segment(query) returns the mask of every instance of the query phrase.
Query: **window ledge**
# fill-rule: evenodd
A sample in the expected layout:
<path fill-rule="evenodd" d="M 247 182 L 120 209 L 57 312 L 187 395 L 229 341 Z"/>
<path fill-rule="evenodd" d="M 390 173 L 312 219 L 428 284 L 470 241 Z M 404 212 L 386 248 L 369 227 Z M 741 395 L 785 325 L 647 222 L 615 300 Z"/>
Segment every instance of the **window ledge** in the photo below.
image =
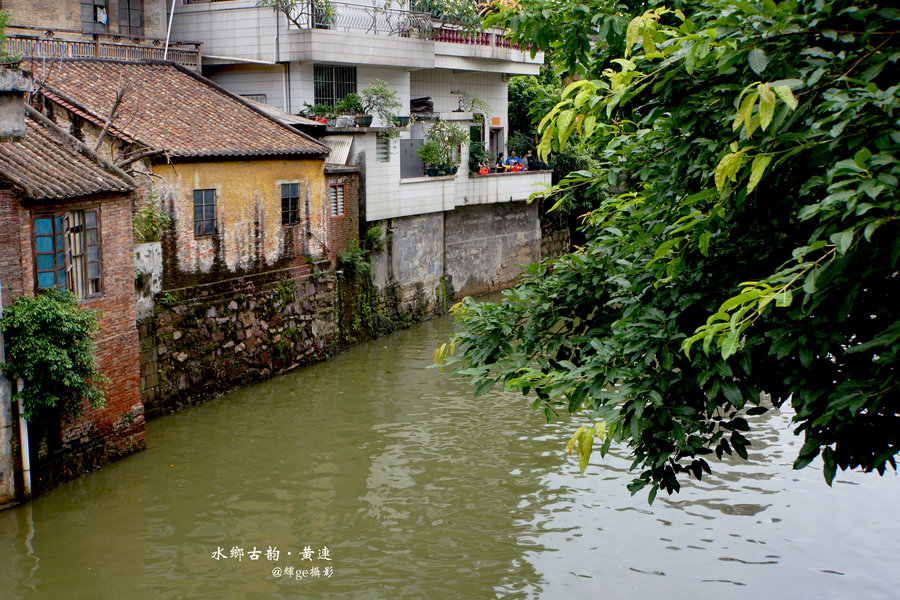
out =
<path fill-rule="evenodd" d="M 400 178 L 400 185 L 406 184 L 425 183 L 423 182 L 438 181 L 453 180 L 457 177 L 456 173 L 451 175 L 431 176 L 427 176 L 408 178 Z"/>

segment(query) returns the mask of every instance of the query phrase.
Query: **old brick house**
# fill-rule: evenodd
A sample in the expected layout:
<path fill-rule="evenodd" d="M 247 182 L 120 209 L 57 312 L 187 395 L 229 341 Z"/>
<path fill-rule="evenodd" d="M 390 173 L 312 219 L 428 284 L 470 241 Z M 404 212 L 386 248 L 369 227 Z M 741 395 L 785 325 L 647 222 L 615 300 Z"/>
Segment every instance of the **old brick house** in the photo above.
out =
<path fill-rule="evenodd" d="M 96 341 L 96 358 L 100 371 L 109 377 L 105 408 L 87 409 L 79 420 L 32 428 L 29 434 L 33 491 L 37 492 L 113 459 L 144 447 L 144 420 L 139 387 L 138 336 L 135 324 L 134 275 L 132 260 L 132 192 L 135 182 L 123 171 L 102 162 L 97 155 L 35 111 L 28 108 L 25 135 L 19 142 L 0 143 L 0 280 L 4 307 L 20 296 L 32 296 L 47 288 L 67 288 L 77 295 L 83 306 L 102 311 Z M 12 427 L 14 445 L 21 447 L 18 427 Z M 20 473 L 23 460 L 12 452 Z"/>
<path fill-rule="evenodd" d="M 61 60 L 35 75 L 39 93 L 35 101 L 48 116 L 94 147 L 103 135 L 98 151 L 113 163 L 132 170 L 142 188 L 159 192 L 175 224 L 164 245 L 163 290 L 217 281 L 228 276 L 272 269 L 326 253 L 326 195 L 323 166 L 329 148 L 265 115 L 254 107 L 193 72 L 172 63 L 95 60 Z"/>
<path fill-rule="evenodd" d="M 137 210 L 155 193 L 172 221 L 162 240 L 162 282 L 155 311 L 140 325 L 143 400 L 150 415 L 259 379 L 325 354 L 338 329 L 334 311 L 336 296 L 330 260 L 339 249 L 330 242 L 344 244 L 357 236 L 350 226 L 339 235 L 330 235 L 335 227 L 348 221 L 348 194 L 357 189 L 346 181 L 326 182 L 325 163 L 330 148 L 263 113 L 260 109 L 189 70 L 171 63 L 75 59 L 56 61 L 45 71 L 35 72 L 36 90 L 33 101 L 48 117 L 82 139 L 113 163 L 130 170 L 140 187 Z M 347 215 L 331 215 L 339 208 Z"/>

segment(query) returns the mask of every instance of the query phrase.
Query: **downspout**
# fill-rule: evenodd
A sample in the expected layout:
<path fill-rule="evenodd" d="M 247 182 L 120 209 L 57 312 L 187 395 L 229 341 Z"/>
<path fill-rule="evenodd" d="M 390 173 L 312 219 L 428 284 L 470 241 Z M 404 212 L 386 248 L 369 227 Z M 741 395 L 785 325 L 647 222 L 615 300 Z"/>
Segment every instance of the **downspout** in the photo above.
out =
<path fill-rule="evenodd" d="M 26 498 L 31 496 L 32 490 L 30 468 L 30 455 L 28 431 L 28 425 L 24 415 L 23 399 L 20 397 L 18 402 L 19 410 L 19 418 L 20 434 L 21 450 L 23 470 L 23 480 L 24 494 Z M 24 382 L 21 378 L 17 378 L 17 390 L 20 395 L 24 389 Z"/>
<path fill-rule="evenodd" d="M 170 13 L 164 52 L 163 60 L 167 60 L 167 55 L 170 39 L 171 30 L 174 17 L 176 2 L 177 4 L 177 0 L 172 0 L 172 5 Z"/>

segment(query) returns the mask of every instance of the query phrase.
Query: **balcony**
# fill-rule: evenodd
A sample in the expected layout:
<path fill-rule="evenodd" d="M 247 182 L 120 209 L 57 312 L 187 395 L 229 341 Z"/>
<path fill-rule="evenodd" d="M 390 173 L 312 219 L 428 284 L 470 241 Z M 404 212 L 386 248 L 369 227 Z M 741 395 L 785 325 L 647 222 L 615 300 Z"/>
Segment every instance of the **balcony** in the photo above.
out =
<path fill-rule="evenodd" d="M 164 40 L 141 37 L 128 37 L 111 34 L 84 34 L 80 32 L 68 30 L 36 30 L 31 28 L 8 26 L 6 31 L 8 36 L 5 47 L 7 53 L 20 55 L 25 59 L 86 58 L 102 58 L 132 61 L 166 59 L 198 72 L 200 68 L 200 42 L 171 42 L 166 53 Z"/>

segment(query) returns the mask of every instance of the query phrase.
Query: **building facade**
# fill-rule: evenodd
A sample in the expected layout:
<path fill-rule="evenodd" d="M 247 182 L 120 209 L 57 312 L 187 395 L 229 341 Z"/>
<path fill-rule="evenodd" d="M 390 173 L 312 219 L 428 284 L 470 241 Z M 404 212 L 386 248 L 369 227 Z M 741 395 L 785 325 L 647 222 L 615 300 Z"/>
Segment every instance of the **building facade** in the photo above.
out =
<path fill-rule="evenodd" d="M 0 281 L 3 306 L 7 307 L 18 297 L 35 295 L 48 288 L 68 289 L 78 297 L 81 306 L 101 311 L 95 340 L 97 368 L 110 379 L 105 388 L 106 405 L 99 408 L 86 407 L 81 417 L 43 418 L 26 426 L 15 426 L 19 419 L 9 406 L 9 394 L 1 394 L 0 427 L 0 481 L 0 502 L 30 495 L 144 447 L 144 413 L 140 392 L 132 249 L 132 192 L 136 183 L 122 171 L 107 164 L 36 111 L 30 110 L 26 119 L 26 133 L 19 142 L 0 143 Z"/>
<path fill-rule="evenodd" d="M 4 0 L 1 7 L 11 15 L 6 31 L 8 38 L 6 47 L 8 53 L 22 55 L 27 66 L 34 61 L 61 58 L 107 58 L 124 60 L 163 59 L 170 60 L 196 70 L 200 68 L 200 44 L 168 38 L 167 0 Z"/>
<path fill-rule="evenodd" d="M 415 151 L 423 142 L 430 124 L 438 120 L 452 121 L 470 132 L 471 140 L 483 143 L 493 158 L 505 151 L 507 132 L 507 82 L 510 76 L 538 73 L 544 56 L 514 47 L 497 32 L 468 33 L 465 29 L 408 9 L 408 4 L 375 4 L 361 0 L 328 3 L 324 14 L 315 2 L 304 3 L 290 16 L 250 0 L 209 1 L 189 0 L 174 7 L 173 36 L 201 40 L 204 48 L 203 71 L 208 77 L 233 92 L 296 114 L 307 105 L 333 104 L 350 92 L 358 92 L 378 80 L 385 81 L 401 101 L 400 116 L 413 116 L 413 124 L 401 128 L 399 139 L 387 139 L 378 117 L 369 129 L 328 129 L 329 137 L 352 136 L 347 163 L 362 165 L 361 200 L 364 225 L 379 225 L 390 234 L 388 252 L 375 261 L 375 279 L 381 288 L 393 282 L 422 285 L 435 291 L 442 276 L 450 276 L 458 295 L 479 293 L 510 285 L 523 269 L 514 265 L 540 260 L 540 230 L 536 209 L 525 202 L 536 186 L 550 181 L 550 172 L 498 173 L 480 176 L 469 172 L 467 146 L 460 147 L 460 170 L 455 176 L 427 177 Z M 477 256 L 477 267 L 469 258 Z"/>

